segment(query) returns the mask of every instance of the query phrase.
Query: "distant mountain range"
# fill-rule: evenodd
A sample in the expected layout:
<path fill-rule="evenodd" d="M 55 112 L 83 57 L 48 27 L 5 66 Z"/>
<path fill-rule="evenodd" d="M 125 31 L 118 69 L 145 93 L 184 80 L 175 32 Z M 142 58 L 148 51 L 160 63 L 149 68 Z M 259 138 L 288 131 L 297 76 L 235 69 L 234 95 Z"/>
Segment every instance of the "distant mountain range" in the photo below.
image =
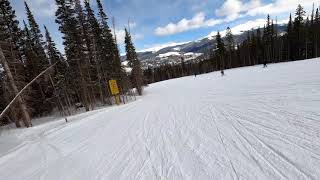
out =
<path fill-rule="evenodd" d="M 141 62 L 149 64 L 153 61 L 157 60 L 159 63 L 159 61 L 163 61 L 163 63 L 170 63 L 170 60 L 176 60 L 179 55 L 184 58 L 184 54 L 190 54 L 194 53 L 196 55 L 193 57 L 198 57 L 197 55 L 201 54 L 205 54 L 209 52 L 211 50 L 215 48 L 216 41 L 215 43 L 215 37 L 206 37 L 204 38 L 199 40 L 188 42 L 183 44 L 165 47 L 157 51 L 152 51 L 138 52 L 138 57 Z M 242 33 L 234 36 L 235 43 L 238 44 L 244 41 L 247 37 L 247 31 Z M 283 34 L 286 30 L 286 26 L 284 25 L 280 25 L 278 26 L 277 26 L 279 34 Z M 121 59 L 125 62 L 126 58 L 124 55 Z M 168 54 L 172 55 L 165 58 L 162 57 Z M 171 57 L 176 57 L 174 58 L 169 58 Z"/>

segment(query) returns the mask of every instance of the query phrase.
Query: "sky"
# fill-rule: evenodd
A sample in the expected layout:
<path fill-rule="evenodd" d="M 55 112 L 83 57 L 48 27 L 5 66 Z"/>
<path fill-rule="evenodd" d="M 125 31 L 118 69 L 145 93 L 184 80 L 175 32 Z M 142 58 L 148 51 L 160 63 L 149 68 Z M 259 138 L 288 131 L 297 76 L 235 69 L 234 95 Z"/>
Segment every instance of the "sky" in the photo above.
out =
<path fill-rule="evenodd" d="M 320 0 L 102 0 L 103 5 L 110 21 L 109 25 L 112 27 L 112 17 L 114 17 L 116 33 L 121 53 L 125 53 L 124 46 L 124 28 L 129 26 L 137 51 L 155 50 L 169 45 L 173 45 L 213 36 L 219 31 L 223 34 L 226 28 L 230 27 L 234 34 L 257 27 L 263 27 L 268 13 L 270 16 L 279 23 L 284 23 L 288 21 L 289 12 L 293 13 L 299 3 L 306 9 L 308 15 L 310 15 L 313 3 L 317 8 L 320 4 Z M 43 25 L 47 26 L 59 48 L 63 53 L 62 36 L 58 29 L 58 25 L 55 22 L 55 10 L 56 12 L 55 0 L 26 0 L 30 7 L 43 31 Z M 17 16 L 21 25 L 26 18 L 24 7 L 23 0 L 11 0 L 12 5 L 16 11 Z M 94 10 L 97 10 L 95 0 L 90 0 Z"/>

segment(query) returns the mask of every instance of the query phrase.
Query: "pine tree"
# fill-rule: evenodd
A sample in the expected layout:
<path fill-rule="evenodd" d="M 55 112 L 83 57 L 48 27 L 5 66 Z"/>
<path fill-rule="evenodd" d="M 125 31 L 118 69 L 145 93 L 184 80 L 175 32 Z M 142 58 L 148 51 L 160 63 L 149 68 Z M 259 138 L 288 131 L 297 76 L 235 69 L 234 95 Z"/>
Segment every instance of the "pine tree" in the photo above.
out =
<path fill-rule="evenodd" d="M 109 94 L 104 91 L 109 87 L 106 87 L 106 86 L 108 79 L 108 74 L 110 74 L 111 73 L 107 71 L 110 65 L 111 64 L 107 61 L 110 61 L 109 57 L 110 57 L 107 51 L 105 51 L 107 43 L 103 37 L 102 30 L 97 19 L 96 18 L 94 14 L 94 12 L 91 7 L 89 1 L 85 0 L 84 2 L 87 16 L 89 24 L 89 28 L 88 30 L 91 41 L 91 45 L 90 46 L 92 53 L 94 62 L 93 62 L 95 69 L 93 73 L 96 78 L 96 86 L 97 84 L 99 90 L 100 100 L 104 105 L 105 103 L 105 94 Z"/>
<path fill-rule="evenodd" d="M 309 37 L 307 37 L 310 41 L 310 46 L 309 51 L 310 57 L 314 58 L 316 57 L 315 54 L 316 50 L 315 52 L 316 45 L 315 47 L 316 38 L 315 33 L 316 35 L 315 28 L 315 15 L 314 2 L 313 4 L 310 20 L 310 28 L 306 28 L 307 32 L 308 30 L 307 36 Z"/>
<path fill-rule="evenodd" d="M 44 68 L 48 67 L 49 63 L 44 50 L 44 45 L 43 36 L 41 33 L 39 26 L 36 21 L 27 3 L 25 1 L 25 7 L 27 14 L 29 24 L 30 28 L 30 34 L 32 42 L 33 48 L 33 50 L 37 55 L 41 64 L 41 70 L 46 69 Z"/>
<path fill-rule="evenodd" d="M 132 72 L 131 73 L 133 86 L 135 87 L 139 95 L 142 95 L 143 77 L 140 60 L 139 62 L 135 49 L 135 48 L 132 42 L 131 36 L 127 29 L 125 29 L 125 43 L 126 53 L 126 57 L 128 61 L 129 66 L 132 68 Z"/>
<path fill-rule="evenodd" d="M 83 103 L 87 111 L 91 110 L 90 109 L 90 104 L 88 88 L 87 89 L 88 84 L 87 80 L 88 74 L 86 65 L 87 63 L 87 55 L 83 52 L 87 51 L 84 42 L 83 33 L 83 29 L 82 25 L 79 21 L 75 8 L 76 3 L 72 0 L 56 0 L 57 9 L 56 14 L 56 22 L 60 25 L 59 29 L 64 36 L 63 39 L 64 39 L 65 51 L 68 62 L 70 69 L 70 78 L 72 79 L 73 91 L 75 93 L 77 101 L 79 101 Z"/>
<path fill-rule="evenodd" d="M 29 75 L 28 81 L 30 81 L 39 74 L 45 69 L 49 66 L 49 61 L 47 58 L 44 48 L 45 43 L 43 39 L 43 35 L 41 33 L 40 28 L 33 15 L 28 4 L 24 1 L 29 27 L 25 26 L 25 30 L 28 29 L 27 35 L 26 35 L 28 43 L 27 52 L 30 56 L 26 56 Z M 50 85 L 49 79 L 49 75 L 47 74 L 40 78 L 31 86 L 32 88 L 31 90 L 33 95 L 31 100 L 33 105 L 34 115 L 37 115 L 50 112 L 54 106 L 52 101 L 53 91 Z"/>
<path fill-rule="evenodd" d="M 311 23 L 309 19 L 309 17 L 307 17 L 304 28 L 304 34 L 305 32 L 304 36 L 305 46 L 304 56 L 305 54 L 305 59 L 308 59 L 310 52 L 309 44 L 311 39 L 310 40 L 310 35 Z"/>
<path fill-rule="evenodd" d="M 82 44 L 82 57 L 84 60 L 84 65 L 82 68 L 84 72 L 84 82 L 86 82 L 87 90 L 86 88 L 88 102 L 92 110 L 94 107 L 94 105 L 96 101 L 95 94 L 95 80 L 96 78 L 94 74 L 96 74 L 96 68 L 94 68 L 94 63 L 93 50 L 94 49 L 90 48 L 92 44 L 93 43 L 91 38 L 90 37 L 89 30 L 90 26 L 87 15 L 85 14 L 82 6 L 80 0 L 74 0 L 75 2 L 75 10 L 76 16 L 78 23 L 80 32 L 80 36 L 78 36 L 80 42 L 81 40 Z"/>
<path fill-rule="evenodd" d="M 0 1 L 0 40 L 1 44 L 0 61 L 5 73 L 4 78 L 4 86 L 6 90 L 4 95 L 7 102 L 10 102 L 13 97 L 18 94 L 18 89 L 20 89 L 24 86 L 25 82 L 25 75 L 24 73 L 25 69 L 23 63 L 21 50 L 19 46 L 21 45 L 21 31 L 19 27 L 19 23 L 16 19 L 15 11 L 13 10 L 9 1 L 8 0 Z M 31 120 L 25 101 L 26 96 L 24 95 L 17 98 L 17 103 L 11 108 L 9 113 L 11 117 L 15 122 L 17 127 L 20 127 L 20 119 L 22 118 L 25 126 L 30 128 L 31 124 Z"/>
<path fill-rule="evenodd" d="M 219 31 L 218 30 L 216 37 L 216 43 L 217 43 L 216 47 L 217 51 L 216 49 L 216 54 L 218 55 L 219 59 L 219 69 L 223 70 L 224 68 L 225 70 L 225 56 L 226 52 L 225 45 L 223 41 Z"/>
<path fill-rule="evenodd" d="M 111 30 L 108 24 L 108 18 L 105 12 L 104 11 L 102 4 L 100 0 L 97 0 L 98 12 L 99 10 L 98 14 L 100 23 L 100 26 L 102 30 L 102 34 L 107 46 L 106 46 L 105 50 L 109 55 L 110 53 L 110 58 L 112 62 L 110 64 L 109 68 L 111 68 L 110 72 L 111 72 L 110 76 L 119 80 L 121 79 L 122 69 L 121 65 L 121 61 L 119 51 L 114 38 L 113 37 Z"/>
<path fill-rule="evenodd" d="M 262 39 L 261 41 L 262 36 L 260 28 L 260 26 L 257 30 L 256 34 L 257 42 L 257 53 L 256 51 L 257 57 L 257 62 L 260 64 L 264 63 L 263 62 L 263 46 Z"/>
<path fill-rule="evenodd" d="M 51 36 L 46 26 L 44 26 L 45 31 L 46 43 L 45 48 L 47 52 L 48 57 L 51 64 L 53 64 L 57 62 L 57 61 L 61 61 L 61 56 L 62 56 L 61 54 L 56 47 L 56 45 L 54 41 L 53 41 Z"/>
<path fill-rule="evenodd" d="M 0 4 L 1 10 L 0 8 L 1 15 L 1 19 L 0 24 L 2 29 L 3 34 L 1 34 L 1 36 L 1 38 L 6 39 L 10 39 L 11 46 L 12 46 L 14 50 L 17 50 L 17 53 L 16 51 L 18 57 L 21 58 L 21 55 L 19 51 L 20 50 L 19 47 L 21 44 L 21 30 L 19 27 L 19 23 L 17 19 L 16 18 L 15 12 L 12 7 L 9 0 L 2 0 L 1 2 L 0 0 Z M 8 35 L 11 37 L 7 37 Z M 6 36 L 4 37 L 2 37 L 2 36 Z"/>
<path fill-rule="evenodd" d="M 64 59 L 62 55 L 56 47 L 56 45 L 51 36 L 46 26 L 44 26 L 45 31 L 46 43 L 45 47 L 47 52 L 47 55 L 52 65 L 53 63 L 60 62 L 54 67 L 53 77 L 56 87 L 56 88 L 58 92 L 58 96 L 59 96 L 63 97 L 64 91 L 67 88 L 66 85 L 69 80 L 67 77 L 68 69 L 67 64 Z"/>
<path fill-rule="evenodd" d="M 303 37 L 304 37 L 304 17 L 306 12 L 304 11 L 303 7 L 299 4 L 296 10 L 294 22 L 293 28 L 294 40 L 294 52 L 298 52 L 296 53 L 295 54 L 295 59 L 303 59 L 304 57 L 303 58 L 304 45 L 305 45 Z"/>
<path fill-rule="evenodd" d="M 2 112 L 5 108 L 7 104 L 5 103 L 7 103 L 5 91 L 6 91 L 5 88 L 5 73 L 2 66 L 1 65 L 0 63 L 0 112 Z M 0 119 L 0 126 L 7 124 L 11 121 L 10 120 L 9 116 L 7 116 L 2 119 Z"/>
<path fill-rule="evenodd" d="M 291 13 L 290 14 L 289 21 L 287 27 L 287 36 L 286 34 L 287 40 L 287 60 L 293 60 L 293 42 L 294 38 L 293 29 L 293 25 Z"/>
<path fill-rule="evenodd" d="M 251 39 L 250 45 L 251 43 L 250 53 L 252 61 L 251 59 L 251 65 L 253 65 L 257 64 L 257 38 L 255 34 L 255 32 L 252 28 L 250 36 L 251 36 L 250 40 Z"/>
<path fill-rule="evenodd" d="M 226 32 L 226 37 L 225 41 L 226 39 L 227 48 L 229 59 L 228 67 L 231 68 L 232 66 L 232 55 L 234 51 L 235 47 L 235 44 L 233 35 L 231 30 L 230 27 L 227 27 Z"/>
<path fill-rule="evenodd" d="M 317 8 L 316 11 L 314 19 L 314 29 L 313 27 L 314 31 L 313 30 L 314 38 L 314 45 L 315 57 L 318 57 L 318 50 L 319 44 L 318 46 L 319 40 L 319 38 L 320 36 L 318 35 L 320 31 L 320 19 L 319 8 Z"/>
<path fill-rule="evenodd" d="M 314 16 L 315 16 L 314 12 L 315 14 L 314 9 L 314 2 L 313 5 L 311 15 L 311 19 L 310 20 L 311 22 L 310 23 L 312 27 L 314 24 Z"/>
<path fill-rule="evenodd" d="M 264 29 L 263 38 L 264 44 L 265 42 L 264 55 L 265 53 L 264 58 L 265 58 L 264 61 L 271 62 L 272 54 L 272 37 L 273 33 L 272 35 L 273 28 L 271 22 L 270 15 L 268 14 L 267 18 L 267 22 L 265 23 L 267 23 Z"/>
<path fill-rule="evenodd" d="M 23 35 L 23 53 L 25 60 L 25 64 L 27 67 L 27 73 L 26 73 L 29 80 L 31 80 L 41 72 L 42 68 L 43 68 L 39 58 L 33 48 L 34 48 L 34 45 L 32 37 L 30 30 L 24 20 L 23 22 L 24 26 Z"/>
<path fill-rule="evenodd" d="M 68 83 L 69 85 L 70 79 L 68 79 L 68 70 L 67 65 L 62 55 L 58 50 L 54 41 L 53 41 L 51 36 L 46 26 L 44 26 L 45 31 L 46 43 L 45 48 L 47 52 L 47 55 L 51 64 L 58 62 L 58 63 L 54 68 L 52 75 L 52 76 L 49 77 L 54 90 L 54 96 L 57 102 L 56 103 L 61 111 L 65 112 L 64 104 L 68 104 L 67 102 L 63 103 L 61 99 L 68 99 L 69 97 L 67 93 L 67 88 L 72 88 L 67 85 Z"/>

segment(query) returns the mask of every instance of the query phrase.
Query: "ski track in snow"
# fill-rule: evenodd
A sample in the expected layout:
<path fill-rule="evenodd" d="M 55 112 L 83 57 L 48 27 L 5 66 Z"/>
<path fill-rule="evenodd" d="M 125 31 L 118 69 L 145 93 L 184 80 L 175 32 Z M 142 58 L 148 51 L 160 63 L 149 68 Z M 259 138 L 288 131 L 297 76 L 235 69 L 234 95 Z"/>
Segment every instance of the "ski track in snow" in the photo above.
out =
<path fill-rule="evenodd" d="M 145 95 L 134 102 L 124 105 L 111 107 L 69 117 L 70 123 L 64 123 L 63 119 L 38 125 L 32 128 L 3 130 L 0 135 L 0 179 L 11 180 L 63 180 L 67 179 L 86 180 L 115 179 L 149 180 L 190 179 L 265 179 L 316 180 L 320 178 L 320 59 L 270 65 L 265 70 L 260 66 L 240 68 L 225 71 L 226 76 L 222 77 L 216 72 L 194 77 L 186 77 L 153 84 L 145 89 Z"/>

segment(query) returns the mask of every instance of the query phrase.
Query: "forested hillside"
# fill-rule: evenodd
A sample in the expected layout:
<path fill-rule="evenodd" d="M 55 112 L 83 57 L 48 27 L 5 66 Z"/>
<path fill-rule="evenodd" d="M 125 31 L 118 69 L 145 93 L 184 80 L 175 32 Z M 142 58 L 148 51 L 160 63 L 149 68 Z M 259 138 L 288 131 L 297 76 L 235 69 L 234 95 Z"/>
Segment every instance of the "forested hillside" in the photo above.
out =
<path fill-rule="evenodd" d="M 98 12 L 96 14 L 91 7 L 90 1 L 84 0 L 84 7 L 79 0 L 56 0 L 57 10 L 55 14 L 56 18 L 55 21 L 59 26 L 59 30 L 63 35 L 63 41 L 65 55 L 58 51 L 57 47 L 49 32 L 57 29 L 49 29 L 44 26 L 44 32 L 41 31 L 43 25 L 39 25 L 36 21 L 31 8 L 25 1 L 25 11 L 27 15 L 26 21 L 19 22 L 9 0 L 4 0 L 0 2 L 0 27 L 1 31 L 0 38 L 2 56 L 1 59 L 0 92 L 0 112 L 4 109 L 7 104 L 13 99 L 24 86 L 49 67 L 55 65 L 49 72 L 40 77 L 17 99 L 15 103 L 1 120 L 2 123 L 15 122 L 17 127 L 25 126 L 28 127 L 32 126 L 31 118 L 47 115 L 57 109 L 64 115 L 70 115 L 75 108 L 84 106 L 86 111 L 92 110 L 99 106 L 112 104 L 112 97 L 108 85 L 108 81 L 112 79 L 117 81 L 121 90 L 122 98 L 134 88 L 138 89 L 140 94 L 142 94 L 142 72 L 136 56 L 130 33 L 126 33 L 127 53 L 129 59 L 133 74 L 126 73 L 121 65 L 120 57 L 116 39 L 111 30 L 108 24 L 108 18 L 103 8 L 101 1 L 97 0 Z"/>

